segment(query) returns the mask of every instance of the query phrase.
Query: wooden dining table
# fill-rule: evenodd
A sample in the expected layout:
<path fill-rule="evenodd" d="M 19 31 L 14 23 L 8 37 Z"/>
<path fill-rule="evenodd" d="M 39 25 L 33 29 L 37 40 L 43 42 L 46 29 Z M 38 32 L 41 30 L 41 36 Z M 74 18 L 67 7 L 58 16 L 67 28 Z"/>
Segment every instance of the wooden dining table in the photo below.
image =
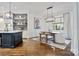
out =
<path fill-rule="evenodd" d="M 39 33 L 40 35 L 40 41 L 42 41 L 42 35 L 45 35 L 46 40 L 46 44 L 47 43 L 49 39 L 48 36 L 48 35 L 53 37 L 53 41 L 55 44 L 55 34 L 57 33 L 47 32 L 43 32 Z"/>

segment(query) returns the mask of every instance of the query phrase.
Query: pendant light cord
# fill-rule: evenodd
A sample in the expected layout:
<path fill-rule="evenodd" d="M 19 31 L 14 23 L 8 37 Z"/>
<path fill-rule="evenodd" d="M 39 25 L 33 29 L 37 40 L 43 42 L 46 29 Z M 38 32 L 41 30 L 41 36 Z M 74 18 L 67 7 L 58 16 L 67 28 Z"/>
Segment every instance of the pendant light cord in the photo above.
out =
<path fill-rule="evenodd" d="M 9 12 L 11 16 L 11 2 L 9 2 Z"/>

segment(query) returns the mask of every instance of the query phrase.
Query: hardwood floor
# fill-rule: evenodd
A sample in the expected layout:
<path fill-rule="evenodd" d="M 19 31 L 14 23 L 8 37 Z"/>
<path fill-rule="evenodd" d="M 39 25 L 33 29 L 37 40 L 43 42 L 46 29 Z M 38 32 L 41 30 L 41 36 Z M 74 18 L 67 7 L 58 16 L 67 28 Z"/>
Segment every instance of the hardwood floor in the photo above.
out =
<path fill-rule="evenodd" d="M 22 44 L 20 44 L 15 48 L 0 48 L 0 55 L 3 56 L 73 56 L 74 54 L 68 50 L 66 49 L 67 50 L 63 50 L 56 48 L 52 48 L 46 44 L 41 43 L 38 41 L 32 40 L 28 39 L 30 40 L 26 39 L 27 40 L 24 39 Z"/>

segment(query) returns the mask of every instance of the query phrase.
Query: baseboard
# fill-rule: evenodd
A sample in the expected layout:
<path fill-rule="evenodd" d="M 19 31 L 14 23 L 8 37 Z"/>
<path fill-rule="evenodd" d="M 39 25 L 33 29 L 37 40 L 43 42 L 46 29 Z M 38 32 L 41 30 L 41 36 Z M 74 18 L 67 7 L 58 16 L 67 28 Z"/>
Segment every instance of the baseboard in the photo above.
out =
<path fill-rule="evenodd" d="M 34 37 L 24 38 L 21 39 L 29 39 L 38 38 L 40 36 L 38 36 Z"/>
<path fill-rule="evenodd" d="M 29 39 L 36 38 L 40 37 L 38 36 L 34 37 L 30 37 Z"/>

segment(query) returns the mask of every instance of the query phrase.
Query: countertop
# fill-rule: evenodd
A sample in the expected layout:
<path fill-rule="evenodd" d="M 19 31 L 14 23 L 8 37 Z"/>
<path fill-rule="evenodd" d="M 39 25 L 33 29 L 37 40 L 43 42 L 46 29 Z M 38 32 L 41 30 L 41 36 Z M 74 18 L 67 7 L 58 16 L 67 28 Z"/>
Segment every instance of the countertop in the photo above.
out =
<path fill-rule="evenodd" d="M 0 31 L 0 33 L 12 33 L 23 32 L 20 30 L 15 30 L 11 31 Z"/>

